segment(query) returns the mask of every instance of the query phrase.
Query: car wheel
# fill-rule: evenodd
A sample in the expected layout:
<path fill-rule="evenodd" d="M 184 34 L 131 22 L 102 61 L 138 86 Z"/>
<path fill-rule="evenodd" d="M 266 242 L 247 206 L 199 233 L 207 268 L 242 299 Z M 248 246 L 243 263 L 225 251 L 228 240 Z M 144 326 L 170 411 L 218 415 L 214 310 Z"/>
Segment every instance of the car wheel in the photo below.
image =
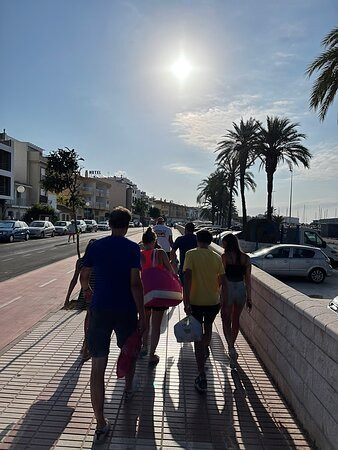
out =
<path fill-rule="evenodd" d="M 25 240 L 28 241 L 29 240 L 29 236 L 28 232 L 25 236 Z"/>
<path fill-rule="evenodd" d="M 323 282 L 325 280 L 326 274 L 324 270 L 320 268 L 315 268 L 313 269 L 312 269 L 309 275 L 310 280 L 313 282 L 318 284 Z"/>
<path fill-rule="evenodd" d="M 45 233 L 43 232 L 42 231 L 40 237 L 43 238 L 45 237 Z"/>
<path fill-rule="evenodd" d="M 10 235 L 8 241 L 9 239 L 9 241 L 11 244 L 14 240 L 14 236 L 12 235 Z"/>

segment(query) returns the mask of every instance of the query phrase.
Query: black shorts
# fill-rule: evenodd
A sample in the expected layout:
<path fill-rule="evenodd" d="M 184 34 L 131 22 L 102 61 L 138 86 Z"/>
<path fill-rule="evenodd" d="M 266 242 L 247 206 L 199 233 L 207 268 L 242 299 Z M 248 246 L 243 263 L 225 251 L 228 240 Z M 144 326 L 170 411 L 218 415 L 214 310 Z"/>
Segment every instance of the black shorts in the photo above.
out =
<path fill-rule="evenodd" d="M 88 337 L 88 345 L 90 353 L 94 357 L 103 357 L 109 354 L 111 335 L 114 330 L 117 340 L 117 344 L 119 348 L 122 348 L 129 336 L 137 329 L 138 319 L 136 311 L 134 312 L 118 312 L 107 309 L 94 309 L 96 308 L 90 310 L 90 319 Z"/>
<path fill-rule="evenodd" d="M 191 305 L 192 315 L 194 318 L 198 320 L 201 324 L 203 323 L 207 323 L 212 324 L 214 321 L 220 309 L 220 304 L 216 304 L 218 305 L 201 306 L 197 305 Z"/>

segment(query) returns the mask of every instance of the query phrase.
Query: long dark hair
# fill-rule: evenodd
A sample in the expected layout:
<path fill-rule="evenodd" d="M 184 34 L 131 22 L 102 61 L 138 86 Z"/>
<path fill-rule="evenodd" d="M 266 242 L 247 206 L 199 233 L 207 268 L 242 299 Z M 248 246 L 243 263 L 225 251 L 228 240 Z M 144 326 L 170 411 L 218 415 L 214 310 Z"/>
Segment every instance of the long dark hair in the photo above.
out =
<path fill-rule="evenodd" d="M 93 238 L 89 240 L 86 247 L 85 252 L 83 256 L 83 259 L 86 258 L 88 251 L 89 247 L 93 244 L 94 241 L 96 241 L 96 238 Z"/>
<path fill-rule="evenodd" d="M 239 242 L 236 236 L 232 233 L 227 233 L 222 239 L 223 246 L 225 243 L 226 245 L 226 250 L 235 254 L 237 260 L 239 264 L 242 252 L 240 248 Z"/>

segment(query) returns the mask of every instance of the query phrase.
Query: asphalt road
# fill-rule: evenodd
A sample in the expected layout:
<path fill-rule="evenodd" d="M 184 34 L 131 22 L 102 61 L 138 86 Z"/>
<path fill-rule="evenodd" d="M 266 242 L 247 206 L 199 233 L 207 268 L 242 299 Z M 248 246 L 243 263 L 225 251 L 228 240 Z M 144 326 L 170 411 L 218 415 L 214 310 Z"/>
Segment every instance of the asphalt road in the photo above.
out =
<path fill-rule="evenodd" d="M 36 239 L 32 239 L 28 241 L 16 241 L 12 243 L 0 243 L 0 282 L 39 268 L 69 257 L 76 255 L 76 244 L 67 242 L 69 236 L 56 236 L 52 238 Z M 86 233 L 80 235 L 80 250 L 82 255 L 89 240 L 93 238 L 99 239 L 99 238 L 110 235 L 110 231 L 99 231 L 95 233 Z M 129 230 L 127 235 L 131 237 L 139 235 L 141 239 L 142 228 L 138 228 Z"/>

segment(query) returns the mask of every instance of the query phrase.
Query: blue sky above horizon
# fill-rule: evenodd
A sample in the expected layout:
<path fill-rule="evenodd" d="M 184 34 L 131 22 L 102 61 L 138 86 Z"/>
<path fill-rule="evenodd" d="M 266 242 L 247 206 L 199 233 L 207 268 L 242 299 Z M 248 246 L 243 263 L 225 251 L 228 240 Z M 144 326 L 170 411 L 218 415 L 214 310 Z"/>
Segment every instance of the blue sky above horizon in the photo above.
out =
<path fill-rule="evenodd" d="M 215 146 L 232 123 L 251 116 L 264 121 L 267 114 L 285 116 L 300 123 L 300 130 L 307 135 L 306 143 L 313 156 L 310 170 L 296 169 L 294 180 L 293 214 L 308 220 L 318 218 L 320 206 L 323 215 L 334 216 L 338 209 L 337 100 L 330 109 L 325 122 L 320 123 L 316 114 L 308 109 L 308 100 L 312 82 L 304 76 L 305 68 L 321 50 L 320 41 L 337 24 L 338 6 L 334 0 L 272 0 L 229 2 L 222 0 L 173 0 L 169 1 L 141 0 L 71 0 L 1 0 L 0 33 L 2 69 L 0 75 L 2 106 L 0 113 L 0 129 L 5 128 L 10 136 L 35 143 L 48 151 L 65 146 L 74 147 L 85 159 L 86 169 L 100 170 L 104 174 L 125 173 L 143 189 L 156 196 L 191 205 L 195 205 L 198 183 L 214 170 Z M 275 177 L 273 204 L 285 216 L 289 195 L 289 173 L 286 167 L 281 167 Z M 264 171 L 259 171 L 257 166 L 254 171 L 258 187 L 256 193 L 247 193 L 248 213 L 255 214 L 266 210 L 266 181 Z M 193 67 L 191 74 L 183 84 L 173 77 L 170 67 L 183 52 Z"/>

